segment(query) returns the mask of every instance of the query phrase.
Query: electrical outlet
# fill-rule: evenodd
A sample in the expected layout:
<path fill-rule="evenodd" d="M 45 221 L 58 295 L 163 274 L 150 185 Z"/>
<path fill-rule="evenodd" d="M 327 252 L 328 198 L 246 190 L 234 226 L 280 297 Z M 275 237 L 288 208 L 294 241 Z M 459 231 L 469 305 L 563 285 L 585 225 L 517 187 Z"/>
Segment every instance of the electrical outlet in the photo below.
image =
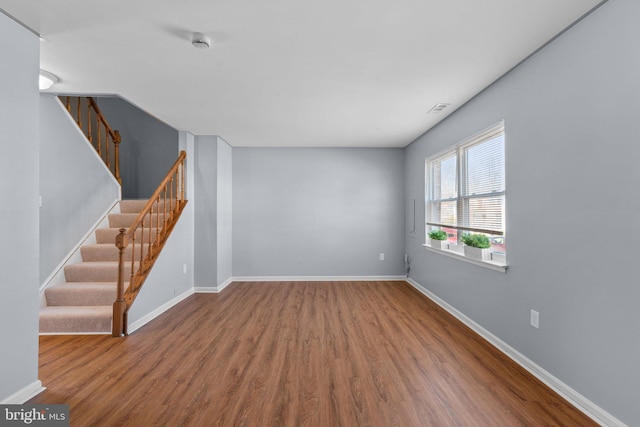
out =
<path fill-rule="evenodd" d="M 183 264 L 183 274 L 186 274 L 187 272 L 187 264 Z"/>
<path fill-rule="evenodd" d="M 384 261 L 385 257 L 385 254 L 384 253 L 380 253 L 379 255 L 379 259 L 380 261 Z"/>
<path fill-rule="evenodd" d="M 535 310 L 531 309 L 530 318 L 530 325 L 535 328 L 538 329 L 539 329 L 539 312 Z"/>

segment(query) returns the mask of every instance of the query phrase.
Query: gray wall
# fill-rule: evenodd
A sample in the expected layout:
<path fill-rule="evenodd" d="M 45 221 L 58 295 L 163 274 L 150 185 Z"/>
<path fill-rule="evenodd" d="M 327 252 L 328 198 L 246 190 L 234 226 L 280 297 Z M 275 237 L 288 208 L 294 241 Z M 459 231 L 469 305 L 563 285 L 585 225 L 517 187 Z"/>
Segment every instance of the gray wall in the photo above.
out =
<path fill-rule="evenodd" d="M 0 365 L 0 402 L 13 403 L 23 403 L 14 400 L 6 401 L 13 395 L 27 389 L 34 391 L 40 385 L 37 379 L 38 361 L 38 317 L 39 259 L 38 226 L 38 109 L 39 97 L 37 84 L 39 64 L 39 41 L 37 37 L 0 13 L 0 50 L 2 57 L 0 61 L 0 129 L 2 135 L 0 153 L 0 198 L 0 234 L 2 241 L 0 248 L 0 267 L 2 274 L 0 285 Z"/>
<path fill-rule="evenodd" d="M 193 135 L 181 131 L 178 136 L 179 141 L 174 160 L 178 157 L 179 150 L 187 153 L 185 172 L 186 173 L 185 194 L 188 202 L 180 218 L 149 275 L 141 291 L 131 308 L 129 315 L 129 325 L 132 330 L 149 321 L 159 314 L 185 297 L 192 293 L 194 284 L 194 221 L 193 162 L 194 158 Z"/>
<path fill-rule="evenodd" d="M 403 248 L 401 236 L 404 228 L 403 183 L 404 158 L 402 149 L 280 148 L 233 148 L 233 276 L 374 276 L 403 274 Z M 379 261 L 379 253 L 385 253 L 385 261 Z"/>
<path fill-rule="evenodd" d="M 40 211 L 40 282 L 44 281 L 54 270 L 69 252 L 119 198 L 120 187 L 99 156 L 56 97 L 49 95 L 40 95 L 40 192 L 42 198 L 42 207 Z"/>
<path fill-rule="evenodd" d="M 222 138 L 215 136 L 196 136 L 195 141 L 194 175 L 195 185 L 195 287 L 216 287 L 231 278 L 232 274 L 232 158 L 233 149 Z"/>
<path fill-rule="evenodd" d="M 131 308 L 129 314 L 129 324 L 132 328 L 138 322 L 147 320 L 156 316 L 178 301 L 178 297 L 182 297 L 192 292 L 194 283 L 193 274 L 194 223 L 192 202 L 188 202 L 179 220 L 145 282 L 143 287 Z"/>
<path fill-rule="evenodd" d="M 112 128 L 120 132 L 122 139 L 120 146 L 122 193 L 124 199 L 146 198 L 150 197 L 166 174 L 177 158 L 178 148 L 178 132 L 174 129 L 124 100 L 116 97 L 100 97 L 98 101 L 99 106 Z"/>
<path fill-rule="evenodd" d="M 233 180 L 232 169 L 233 151 L 232 147 L 226 143 L 223 139 L 218 137 L 217 172 L 217 266 L 217 284 L 220 285 L 232 277 L 233 271 L 232 257 L 233 237 L 233 212 L 232 214 L 233 190 L 232 186 Z"/>
<path fill-rule="evenodd" d="M 595 403 L 629 425 L 640 425 L 640 371 L 637 364 L 640 357 L 640 311 L 637 306 L 640 296 L 636 267 L 638 255 L 633 243 L 640 240 L 640 198 L 633 194 L 640 183 L 639 146 L 640 60 L 638 53 L 640 3 L 636 0 L 612 0 L 468 103 L 406 149 L 406 199 L 417 199 L 417 236 L 406 235 L 406 250 L 413 257 L 412 278 Z M 424 250 L 424 159 L 492 124 L 505 118 L 506 138 L 508 273 L 502 274 Z M 540 330 L 528 326 L 531 308 L 540 311 Z"/>
<path fill-rule="evenodd" d="M 218 157 L 217 136 L 198 136 L 195 138 L 194 175 L 195 201 L 194 201 L 195 227 L 197 231 L 195 235 L 195 287 L 215 287 L 217 278 L 217 161 Z"/>

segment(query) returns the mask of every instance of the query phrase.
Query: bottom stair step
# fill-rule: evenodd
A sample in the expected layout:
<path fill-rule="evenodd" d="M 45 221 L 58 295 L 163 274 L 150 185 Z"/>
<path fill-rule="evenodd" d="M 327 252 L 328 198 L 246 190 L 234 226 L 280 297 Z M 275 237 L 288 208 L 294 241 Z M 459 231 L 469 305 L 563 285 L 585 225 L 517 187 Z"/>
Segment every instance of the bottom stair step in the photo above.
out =
<path fill-rule="evenodd" d="M 71 283 L 64 283 L 48 287 L 45 291 L 46 300 L 48 306 L 112 306 L 117 297 L 117 282 L 73 282 Z M 128 284 L 126 282 L 124 288 L 127 288 Z"/>
<path fill-rule="evenodd" d="M 111 333 L 112 322 L 111 321 L 113 310 L 112 306 L 47 306 L 40 309 L 40 333 L 103 333 L 107 334 Z"/>

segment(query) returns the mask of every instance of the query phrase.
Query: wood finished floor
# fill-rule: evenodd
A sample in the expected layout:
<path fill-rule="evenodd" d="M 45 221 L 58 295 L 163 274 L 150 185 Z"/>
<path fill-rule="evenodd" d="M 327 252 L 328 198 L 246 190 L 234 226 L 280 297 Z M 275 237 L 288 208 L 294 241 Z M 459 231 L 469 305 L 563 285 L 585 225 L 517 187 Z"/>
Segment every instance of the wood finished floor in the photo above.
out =
<path fill-rule="evenodd" d="M 39 377 L 47 389 L 28 403 L 70 404 L 71 426 L 428 426 L 591 426 L 596 424 L 405 282 L 277 282 L 255 283 L 236 282 L 220 294 L 195 294 L 128 337 L 118 339 L 105 336 L 41 336 Z"/>

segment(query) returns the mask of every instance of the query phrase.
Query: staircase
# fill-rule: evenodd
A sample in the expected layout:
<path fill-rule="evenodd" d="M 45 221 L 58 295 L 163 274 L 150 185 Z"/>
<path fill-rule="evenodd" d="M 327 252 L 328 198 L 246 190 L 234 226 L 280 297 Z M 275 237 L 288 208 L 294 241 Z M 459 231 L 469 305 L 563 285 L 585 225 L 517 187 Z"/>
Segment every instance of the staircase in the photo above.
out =
<path fill-rule="evenodd" d="M 95 242 L 83 244 L 80 248 L 81 262 L 64 266 L 64 282 L 58 279 L 62 272 L 55 272 L 56 281 L 52 284 L 47 283 L 41 297 L 40 334 L 111 334 L 115 337 L 128 335 L 128 313 L 187 203 L 185 196 L 185 169 L 186 151 L 181 151 L 176 161 L 148 200 L 119 201 L 119 212 L 108 215 L 108 227 L 95 230 Z M 119 183 L 119 152 L 120 136 L 118 132 L 111 129 L 93 98 L 66 97 L 63 101 L 68 112 L 83 132 Z"/>
<path fill-rule="evenodd" d="M 108 216 L 109 227 L 95 229 L 95 243 L 85 244 L 80 248 L 82 262 L 68 265 L 64 268 L 65 282 L 50 286 L 45 289 L 46 305 L 40 309 L 40 333 L 65 334 L 92 333 L 111 334 L 112 328 L 113 305 L 117 297 L 117 288 L 119 251 L 115 243 L 120 228 L 128 228 L 135 220 L 149 200 L 124 200 L 119 203 L 120 213 L 113 213 Z M 124 271 L 125 281 L 131 276 L 131 246 L 124 251 L 125 264 Z M 140 239 L 140 229 L 136 238 Z M 152 240 L 157 233 L 152 232 Z M 125 288 L 129 285 L 125 282 Z"/>

